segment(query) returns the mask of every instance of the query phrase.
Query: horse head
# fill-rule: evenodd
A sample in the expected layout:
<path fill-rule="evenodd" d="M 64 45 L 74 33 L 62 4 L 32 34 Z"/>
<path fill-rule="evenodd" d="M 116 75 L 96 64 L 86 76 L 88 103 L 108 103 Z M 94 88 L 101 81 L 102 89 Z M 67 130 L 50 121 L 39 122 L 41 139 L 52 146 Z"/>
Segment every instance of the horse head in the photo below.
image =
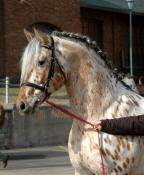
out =
<path fill-rule="evenodd" d="M 53 37 L 45 34 L 35 29 L 34 30 L 35 35 L 34 35 L 29 32 L 25 30 L 24 32 L 29 42 L 29 43 L 25 49 L 21 60 L 21 86 L 19 94 L 17 100 L 17 106 L 18 110 L 22 113 L 29 113 L 34 112 L 35 107 L 39 105 L 40 104 L 54 92 L 60 88 L 61 88 L 64 83 L 65 79 L 65 75 L 62 67 L 59 63 L 55 55 L 55 43 Z"/>

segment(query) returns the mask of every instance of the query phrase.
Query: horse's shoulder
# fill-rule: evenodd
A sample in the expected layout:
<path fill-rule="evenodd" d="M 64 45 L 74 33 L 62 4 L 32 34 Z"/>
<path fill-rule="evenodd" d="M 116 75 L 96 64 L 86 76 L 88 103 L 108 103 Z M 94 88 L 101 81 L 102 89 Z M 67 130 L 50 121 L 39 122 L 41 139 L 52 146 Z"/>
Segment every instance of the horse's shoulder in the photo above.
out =
<path fill-rule="evenodd" d="M 109 118 L 109 119 L 118 117 L 122 117 L 130 115 L 139 115 L 139 113 L 140 111 L 140 115 L 142 113 L 144 113 L 144 98 L 136 93 L 131 93 L 133 94 L 124 94 L 118 97 L 109 107 L 106 111 L 104 116 L 106 116 L 103 118 Z"/>
<path fill-rule="evenodd" d="M 136 93 L 132 93 L 134 94 L 127 94 L 122 96 L 122 98 L 123 102 L 127 104 L 128 105 L 132 106 L 133 105 L 138 107 L 139 106 L 144 105 L 144 97 L 143 97 Z"/>
<path fill-rule="evenodd" d="M 143 97 L 136 93 L 131 93 L 127 94 L 124 94 L 118 97 L 116 101 L 114 102 L 120 105 L 128 105 L 132 106 L 133 105 L 140 106 L 138 105 L 144 104 L 144 97 Z"/>

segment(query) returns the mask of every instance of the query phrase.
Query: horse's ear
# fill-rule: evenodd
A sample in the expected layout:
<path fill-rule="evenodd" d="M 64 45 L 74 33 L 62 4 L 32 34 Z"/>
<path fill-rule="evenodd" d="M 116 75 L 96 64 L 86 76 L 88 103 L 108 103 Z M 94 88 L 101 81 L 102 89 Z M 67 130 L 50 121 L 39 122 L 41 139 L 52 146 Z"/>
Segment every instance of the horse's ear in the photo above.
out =
<path fill-rule="evenodd" d="M 49 36 L 42 32 L 34 28 L 33 29 L 36 37 L 40 42 L 41 43 L 47 45 L 50 41 L 50 40 Z"/>
<path fill-rule="evenodd" d="M 34 37 L 34 34 L 25 29 L 24 28 L 24 33 L 29 43 Z"/>

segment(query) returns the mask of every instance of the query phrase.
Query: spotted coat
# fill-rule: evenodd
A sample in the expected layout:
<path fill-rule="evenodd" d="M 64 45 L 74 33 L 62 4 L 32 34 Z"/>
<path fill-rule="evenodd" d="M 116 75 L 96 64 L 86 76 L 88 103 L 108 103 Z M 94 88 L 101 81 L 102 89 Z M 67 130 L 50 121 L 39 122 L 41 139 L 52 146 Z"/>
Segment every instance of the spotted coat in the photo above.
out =
<path fill-rule="evenodd" d="M 93 123 L 101 119 L 109 119 L 117 117 L 135 116 L 137 115 L 144 114 L 144 98 L 124 86 L 114 75 L 112 71 L 95 51 L 81 42 L 76 42 L 72 40 L 53 36 L 56 47 L 55 54 L 66 76 L 67 80 L 65 84 L 71 106 L 71 110 L 76 114 Z M 69 136 L 68 146 L 70 159 L 75 171 L 75 175 L 102 175 L 101 160 L 99 151 L 101 150 L 103 154 L 105 169 L 107 175 L 113 174 L 122 175 L 144 175 L 144 158 L 143 154 L 144 150 L 144 140 L 142 137 L 126 136 L 125 137 L 112 135 L 100 132 L 101 146 L 98 143 L 98 134 L 89 126 L 79 121 L 74 120 L 72 126 Z M 44 48 L 42 48 L 35 57 L 35 61 L 31 62 L 31 66 L 27 67 L 23 75 L 22 80 L 30 81 L 42 85 L 46 80 L 49 67 L 50 51 Z M 23 113 L 31 112 L 37 103 L 37 99 L 43 96 L 42 92 L 29 87 L 21 87 L 17 102 L 17 106 L 20 106 L 21 101 L 24 101 L 26 108 Z M 57 67 L 56 69 L 54 78 L 51 81 L 49 89 L 51 93 L 60 88 L 64 84 L 64 80 Z M 34 38 L 29 44 L 24 52 L 23 59 L 22 69 L 26 62 L 26 60 L 29 53 L 28 48 L 33 41 L 34 45 Z M 42 33 L 36 32 L 35 34 L 38 39 L 43 42 L 49 42 L 48 37 L 40 34 Z M 36 63 L 42 58 L 46 60 L 45 66 L 38 68 Z"/>

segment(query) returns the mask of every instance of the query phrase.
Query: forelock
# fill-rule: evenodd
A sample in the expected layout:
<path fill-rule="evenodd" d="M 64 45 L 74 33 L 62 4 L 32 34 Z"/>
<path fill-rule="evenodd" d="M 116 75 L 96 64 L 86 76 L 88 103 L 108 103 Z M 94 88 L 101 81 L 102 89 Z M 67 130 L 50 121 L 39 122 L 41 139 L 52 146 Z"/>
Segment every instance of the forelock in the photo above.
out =
<path fill-rule="evenodd" d="M 24 79 L 26 74 L 28 71 L 31 65 L 35 64 L 36 60 L 38 57 L 40 53 L 40 51 L 41 49 L 39 40 L 35 37 L 34 37 L 32 41 L 27 45 L 23 53 L 21 60 L 21 81 L 22 83 Z"/>

